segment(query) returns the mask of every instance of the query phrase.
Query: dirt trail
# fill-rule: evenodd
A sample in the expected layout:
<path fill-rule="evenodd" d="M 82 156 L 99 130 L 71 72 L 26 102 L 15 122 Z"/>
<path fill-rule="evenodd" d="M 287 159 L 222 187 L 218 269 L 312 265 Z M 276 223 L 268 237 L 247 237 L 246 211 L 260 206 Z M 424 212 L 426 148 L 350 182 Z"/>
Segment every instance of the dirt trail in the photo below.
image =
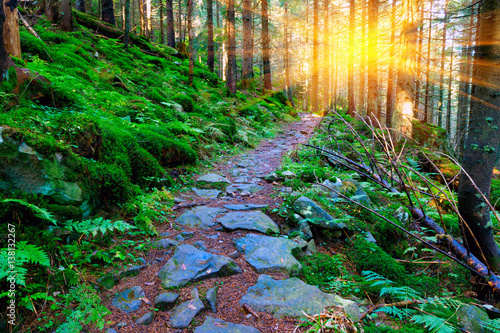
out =
<path fill-rule="evenodd" d="M 245 254 L 238 254 L 234 261 L 243 273 L 222 277 L 212 277 L 172 290 L 164 290 L 158 272 L 174 255 L 175 249 L 169 249 L 155 249 L 143 254 L 147 265 L 141 271 L 139 275 L 123 279 L 110 290 L 103 293 L 104 303 L 113 314 L 108 317 L 113 323 L 108 326 L 119 332 L 193 332 L 195 328 L 205 322 L 206 316 L 217 318 L 233 323 L 252 327 L 263 333 L 272 332 L 292 332 L 299 321 L 294 318 L 275 319 L 270 313 L 258 312 L 258 319 L 238 304 L 249 288 L 255 285 L 260 274 L 247 262 Z M 207 229 L 177 224 L 175 219 L 199 206 L 216 207 L 246 204 L 268 205 L 269 209 L 264 211 L 279 227 L 282 235 L 284 224 L 282 218 L 272 215 L 269 211 L 279 206 L 283 199 L 277 195 L 283 186 L 279 183 L 266 181 L 263 177 L 274 171 L 280 166 L 282 158 L 287 152 L 308 141 L 315 127 L 319 123 L 321 118 L 304 114 L 301 121 L 293 123 L 283 130 L 282 134 L 273 139 L 265 140 L 256 148 L 215 163 L 212 169 L 206 170 L 205 174 L 215 173 L 226 177 L 231 183 L 227 188 L 234 190 L 234 194 L 228 194 L 224 191 L 216 198 L 201 197 L 192 191 L 175 194 L 177 198 L 184 200 L 177 205 L 170 222 L 157 229 L 161 235 L 157 240 L 164 238 L 180 240 L 180 244 L 199 245 L 201 241 L 206 248 L 206 252 L 221 256 L 235 257 L 235 248 L 234 239 L 250 234 L 264 235 L 260 232 L 241 230 L 229 231 L 221 227 L 219 223 Z M 206 307 L 192 321 L 188 328 L 180 329 L 170 328 L 171 311 L 154 311 L 154 299 L 160 294 L 166 292 L 176 293 L 180 295 L 177 305 L 192 298 L 191 292 L 196 286 Z M 111 305 L 114 295 L 135 286 L 139 286 L 143 289 L 145 296 L 139 309 L 128 314 Z M 213 314 L 205 299 L 206 291 L 218 285 L 217 298 L 217 312 Z M 135 321 L 152 310 L 154 314 L 153 322 L 147 325 L 137 325 Z M 278 273 L 265 273 L 277 280 L 288 279 L 288 274 Z M 246 192 L 247 187 L 253 193 L 252 187 L 259 188 L 254 194 Z M 218 214 L 214 221 L 222 216 Z"/>

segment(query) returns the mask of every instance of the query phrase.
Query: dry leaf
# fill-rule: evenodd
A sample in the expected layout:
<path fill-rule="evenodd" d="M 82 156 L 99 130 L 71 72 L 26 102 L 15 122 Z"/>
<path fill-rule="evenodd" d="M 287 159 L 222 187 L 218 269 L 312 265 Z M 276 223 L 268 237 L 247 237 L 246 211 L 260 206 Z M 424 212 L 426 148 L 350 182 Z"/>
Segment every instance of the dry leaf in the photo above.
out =
<path fill-rule="evenodd" d="M 193 305 L 192 304 L 192 300 L 188 305 L 187 307 L 191 309 L 196 310 L 197 308 Z"/>
<path fill-rule="evenodd" d="M 148 299 L 146 298 L 141 298 L 141 300 L 147 304 L 149 304 L 150 303 Z"/>
<path fill-rule="evenodd" d="M 154 285 L 156 283 L 154 282 L 146 282 L 143 284 L 150 286 Z"/>
<path fill-rule="evenodd" d="M 214 322 L 215 326 L 220 327 L 225 327 L 225 325 L 217 322 L 215 320 Z"/>
<path fill-rule="evenodd" d="M 185 264 L 182 264 L 181 268 L 182 270 L 186 270 L 186 268 Z"/>
<path fill-rule="evenodd" d="M 209 269 L 205 272 L 208 274 L 213 270 L 211 269 Z"/>
<path fill-rule="evenodd" d="M 281 260 L 282 264 L 284 261 L 284 259 L 282 257 Z"/>

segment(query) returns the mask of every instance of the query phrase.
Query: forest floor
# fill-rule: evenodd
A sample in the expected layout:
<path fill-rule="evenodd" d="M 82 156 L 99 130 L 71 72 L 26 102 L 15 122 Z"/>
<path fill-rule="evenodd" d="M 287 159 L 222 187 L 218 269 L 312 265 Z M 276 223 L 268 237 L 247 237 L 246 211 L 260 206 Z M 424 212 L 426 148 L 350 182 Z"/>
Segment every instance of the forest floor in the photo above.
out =
<path fill-rule="evenodd" d="M 146 326 L 139 326 L 134 323 L 136 319 L 151 311 L 154 299 L 163 292 L 162 282 L 158 276 L 159 271 L 172 257 L 175 250 L 153 249 L 144 256 L 147 266 L 136 276 L 124 279 L 110 290 L 103 294 L 104 304 L 113 313 L 106 318 L 112 321 L 112 326 L 120 332 L 192 332 L 195 327 L 201 325 L 207 316 L 233 323 L 253 327 L 263 333 L 270 332 L 293 332 L 299 321 L 295 318 L 287 317 L 278 319 L 267 313 L 258 313 L 259 319 L 247 311 L 239 303 L 249 287 L 255 285 L 259 275 L 246 260 L 245 254 L 241 254 L 233 260 L 244 272 L 224 277 L 211 277 L 172 291 L 180 295 L 178 303 L 191 299 L 191 292 L 195 286 L 202 296 L 210 289 L 218 285 L 216 313 L 211 312 L 208 304 L 204 304 L 207 309 L 196 316 L 189 327 L 181 330 L 169 327 L 170 311 L 156 311 L 152 323 Z M 275 171 L 281 165 L 282 157 L 308 141 L 315 127 L 322 119 L 317 115 L 301 114 L 301 121 L 296 122 L 283 129 L 274 139 L 265 140 L 256 148 L 214 163 L 212 168 L 205 170 L 204 174 L 214 173 L 226 177 L 234 187 L 245 184 L 258 185 L 262 187 L 258 192 L 250 194 L 237 192 L 233 195 L 222 194 L 217 198 L 208 199 L 198 195 L 188 188 L 174 195 L 181 203 L 175 206 L 172 222 L 164 224 L 158 228 L 159 235 L 168 235 L 169 239 L 182 239 L 184 235 L 192 233 L 192 237 L 181 241 L 182 244 L 194 244 L 201 241 L 205 244 L 208 252 L 218 255 L 227 256 L 235 251 L 233 240 L 254 232 L 245 230 L 225 231 L 218 223 L 214 226 L 206 229 L 177 224 L 175 219 L 196 207 L 204 206 L 213 207 L 247 204 L 268 205 L 267 213 L 279 226 L 282 233 L 286 227 L 282 217 L 270 213 L 273 208 L 279 207 L 283 200 L 279 195 L 282 186 L 276 181 L 266 181 L 264 177 Z M 133 313 L 127 314 L 111 304 L 115 294 L 139 285 L 144 291 L 145 295 L 141 308 Z M 288 278 L 287 274 L 279 273 L 269 273 L 276 281 Z M 127 323 L 125 327 L 115 328 L 118 323 Z M 223 214 L 218 214 L 215 220 Z"/>

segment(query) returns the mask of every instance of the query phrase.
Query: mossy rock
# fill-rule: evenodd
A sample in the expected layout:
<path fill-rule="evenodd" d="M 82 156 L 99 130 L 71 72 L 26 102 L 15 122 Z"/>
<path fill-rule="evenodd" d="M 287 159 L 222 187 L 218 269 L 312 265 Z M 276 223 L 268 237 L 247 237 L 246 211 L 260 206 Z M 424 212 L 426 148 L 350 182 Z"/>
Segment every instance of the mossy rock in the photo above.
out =
<path fill-rule="evenodd" d="M 194 110 L 193 103 L 193 99 L 190 97 L 186 95 L 180 93 L 176 95 L 175 95 L 173 99 L 174 101 L 182 106 L 184 111 L 188 113 L 193 112 Z"/>
<path fill-rule="evenodd" d="M 412 120 L 412 135 L 413 139 L 417 142 L 418 146 L 427 148 L 432 149 L 437 149 L 444 150 L 446 147 L 447 137 L 446 130 L 438 126 L 426 123 L 421 122 L 417 120 Z"/>

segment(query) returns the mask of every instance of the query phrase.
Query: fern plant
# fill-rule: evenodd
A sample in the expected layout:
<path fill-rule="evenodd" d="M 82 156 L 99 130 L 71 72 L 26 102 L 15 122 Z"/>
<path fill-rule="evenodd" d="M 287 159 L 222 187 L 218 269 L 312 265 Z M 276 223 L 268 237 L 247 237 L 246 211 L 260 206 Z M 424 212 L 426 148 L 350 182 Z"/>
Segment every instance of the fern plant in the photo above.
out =
<path fill-rule="evenodd" d="M 25 266 L 25 264 L 29 263 L 46 267 L 50 267 L 50 260 L 46 252 L 41 248 L 31 244 L 28 244 L 27 241 L 21 241 L 16 243 L 15 253 L 15 257 L 9 256 L 9 251 L 13 250 L 5 248 L 0 251 L 0 279 L 9 278 L 11 274 L 15 274 L 15 283 L 22 286 L 26 286 L 26 277 L 28 270 Z"/>
<path fill-rule="evenodd" d="M 54 217 L 50 212 L 43 208 L 41 208 L 33 204 L 27 202 L 21 199 L 4 199 L 0 201 L 0 204 L 6 204 L 11 203 L 25 207 L 27 209 L 32 212 L 34 216 L 50 223 L 57 225 L 57 221 Z"/>
<path fill-rule="evenodd" d="M 107 233 L 115 231 L 124 232 L 128 230 L 136 229 L 136 227 L 126 222 L 120 220 L 118 221 L 113 221 L 99 217 L 98 218 L 81 221 L 73 221 L 71 220 L 67 222 L 66 226 L 69 230 L 81 233 L 87 235 L 91 235 L 95 237 L 100 231 L 103 236 Z"/>

